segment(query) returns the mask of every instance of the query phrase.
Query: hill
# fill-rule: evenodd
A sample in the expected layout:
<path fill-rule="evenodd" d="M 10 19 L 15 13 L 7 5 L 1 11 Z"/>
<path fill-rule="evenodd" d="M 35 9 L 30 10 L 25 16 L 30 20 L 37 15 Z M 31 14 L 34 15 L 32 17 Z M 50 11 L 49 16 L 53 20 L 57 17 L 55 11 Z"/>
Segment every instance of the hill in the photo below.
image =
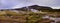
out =
<path fill-rule="evenodd" d="M 32 6 L 22 7 L 22 8 L 17 8 L 17 9 L 3 9 L 3 10 L 0 10 L 0 23 L 50 23 L 56 20 L 53 20 L 54 18 L 59 18 L 60 17 L 60 9 L 53 9 L 51 7 L 46 7 L 46 6 L 38 6 L 38 5 L 32 5 Z M 52 19 L 50 19 L 50 16 Z M 37 14 L 36 12 L 38 12 Z M 48 16 L 48 18 L 46 18 Z M 45 16 L 46 16 L 46 17 Z"/>

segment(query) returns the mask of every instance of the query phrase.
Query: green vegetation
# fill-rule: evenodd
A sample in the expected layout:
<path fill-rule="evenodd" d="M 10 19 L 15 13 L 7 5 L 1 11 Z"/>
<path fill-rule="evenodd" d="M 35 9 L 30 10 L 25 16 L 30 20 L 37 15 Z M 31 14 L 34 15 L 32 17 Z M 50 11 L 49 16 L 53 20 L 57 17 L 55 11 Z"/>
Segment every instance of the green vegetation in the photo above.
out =
<path fill-rule="evenodd" d="M 12 12 L 12 11 L 5 11 L 5 14 L 4 13 L 2 14 L 2 13 L 0 13 L 0 19 L 1 21 L 9 21 L 11 23 L 15 22 L 15 21 L 19 23 L 47 23 L 47 22 L 50 23 L 51 22 L 51 20 L 47 19 L 47 21 L 46 21 L 46 19 L 44 21 L 42 17 L 46 15 L 49 15 L 52 14 L 51 17 L 56 17 L 56 16 L 54 16 L 55 14 L 57 15 L 57 14 L 60 14 L 60 12 L 47 12 L 43 14 L 42 13 L 35 13 L 30 11 L 30 12 L 26 12 L 26 13 L 16 13 L 16 12 Z M 46 22 L 45 21 L 46 21 Z"/>

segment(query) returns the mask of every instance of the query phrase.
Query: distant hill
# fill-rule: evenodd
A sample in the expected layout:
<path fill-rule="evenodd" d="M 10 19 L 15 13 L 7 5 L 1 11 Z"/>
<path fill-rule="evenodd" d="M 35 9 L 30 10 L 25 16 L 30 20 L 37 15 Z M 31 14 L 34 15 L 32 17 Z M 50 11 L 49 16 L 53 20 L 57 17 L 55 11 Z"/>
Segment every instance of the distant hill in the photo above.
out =
<path fill-rule="evenodd" d="M 41 6 L 35 5 L 31 5 L 33 6 L 29 6 L 16 9 L 14 10 L 26 10 L 30 9 L 28 10 L 33 9 L 37 10 L 48 9 L 46 10 L 51 9 L 53 9 L 51 7 Z"/>
<path fill-rule="evenodd" d="M 19 10 L 24 11 L 29 11 L 27 10 L 31 11 L 31 9 L 37 10 L 40 11 L 40 10 L 43 11 L 54 12 L 60 12 L 60 9 L 52 9 L 51 7 L 45 6 L 33 5 L 32 6 L 22 7 L 22 8 L 10 9 L 2 9 L 5 10 L 16 10 L 21 11 Z"/>

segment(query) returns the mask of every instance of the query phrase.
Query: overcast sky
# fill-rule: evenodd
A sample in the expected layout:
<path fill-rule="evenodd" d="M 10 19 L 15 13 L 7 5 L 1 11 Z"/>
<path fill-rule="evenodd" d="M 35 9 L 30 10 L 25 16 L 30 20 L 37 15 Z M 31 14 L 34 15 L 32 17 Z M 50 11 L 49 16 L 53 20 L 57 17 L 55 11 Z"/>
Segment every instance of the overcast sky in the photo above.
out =
<path fill-rule="evenodd" d="M 44 6 L 48 6 L 51 7 L 55 9 L 59 9 L 60 7 L 60 0 L 0 0 L 0 9 L 10 8 L 8 9 L 15 8 L 19 8 L 27 6 L 33 5 L 37 4 L 36 5 Z"/>

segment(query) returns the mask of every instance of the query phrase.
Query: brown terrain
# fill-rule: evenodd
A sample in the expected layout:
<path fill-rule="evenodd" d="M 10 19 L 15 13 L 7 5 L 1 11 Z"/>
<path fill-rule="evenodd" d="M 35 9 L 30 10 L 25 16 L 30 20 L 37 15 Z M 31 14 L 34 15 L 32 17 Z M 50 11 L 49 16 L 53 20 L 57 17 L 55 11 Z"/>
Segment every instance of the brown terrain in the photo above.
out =
<path fill-rule="evenodd" d="M 46 7 L 46 6 L 38 6 L 38 5 L 28 6 L 28 8 L 25 7 L 22 7 L 22 8 L 17 8 L 17 9 L 3 9 L 3 10 L 0 10 L 0 23 L 52 23 L 53 21 L 54 23 L 60 23 L 60 19 L 59 20 L 55 18 L 60 18 L 60 9 L 52 9 L 51 7 Z M 55 21 L 55 19 L 57 20 Z M 33 9 L 31 10 L 31 9 Z M 33 11 L 32 11 L 33 10 Z M 56 22 L 57 21 L 57 22 Z"/>

